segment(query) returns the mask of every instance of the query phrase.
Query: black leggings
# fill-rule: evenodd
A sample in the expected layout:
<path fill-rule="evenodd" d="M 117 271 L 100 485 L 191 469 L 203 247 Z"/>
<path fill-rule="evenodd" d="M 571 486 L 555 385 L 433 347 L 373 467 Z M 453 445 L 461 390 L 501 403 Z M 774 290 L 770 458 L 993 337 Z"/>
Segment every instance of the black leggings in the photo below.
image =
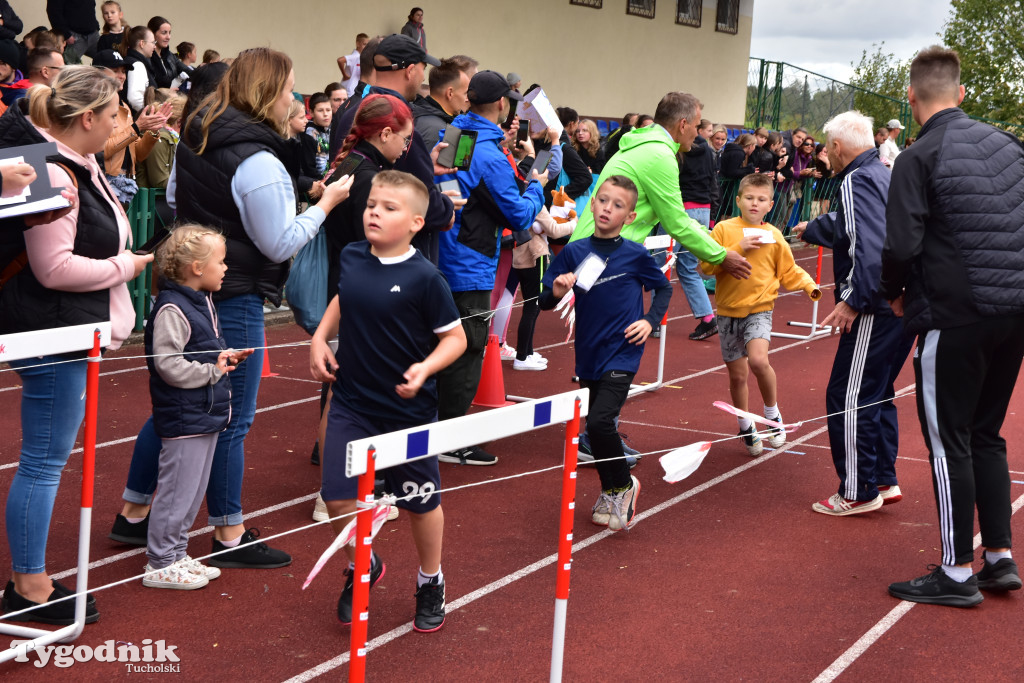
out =
<path fill-rule="evenodd" d="M 536 258 L 532 267 L 514 269 L 518 277 L 524 303 L 521 317 L 517 331 L 516 356 L 519 361 L 524 360 L 533 353 L 533 340 L 535 325 L 540 312 L 538 298 L 540 291 L 540 266 L 541 258 Z"/>

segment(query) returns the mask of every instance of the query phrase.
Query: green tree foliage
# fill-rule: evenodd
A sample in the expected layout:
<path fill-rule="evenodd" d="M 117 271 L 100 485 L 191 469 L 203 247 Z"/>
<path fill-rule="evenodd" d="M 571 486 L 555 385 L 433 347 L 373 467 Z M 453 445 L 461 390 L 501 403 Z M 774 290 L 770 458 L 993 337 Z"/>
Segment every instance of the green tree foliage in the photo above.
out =
<path fill-rule="evenodd" d="M 909 108 L 905 103 L 909 81 L 909 60 L 904 62 L 896 58 L 894 54 L 884 51 L 884 41 L 880 44 L 872 44 L 873 52 L 863 51 L 860 63 L 855 66 L 850 85 L 855 87 L 854 108 L 874 119 L 876 128 L 883 126 L 891 119 L 900 119 L 907 128 L 904 135 L 909 134 L 909 130 L 913 123 Z"/>
<path fill-rule="evenodd" d="M 992 0 L 952 0 L 952 11 L 943 35 L 943 44 L 959 53 L 962 66 L 962 80 L 966 93 L 962 108 L 970 115 L 1003 121 L 1019 126 L 1024 125 L 1024 10 L 1020 1 L 996 2 Z"/>

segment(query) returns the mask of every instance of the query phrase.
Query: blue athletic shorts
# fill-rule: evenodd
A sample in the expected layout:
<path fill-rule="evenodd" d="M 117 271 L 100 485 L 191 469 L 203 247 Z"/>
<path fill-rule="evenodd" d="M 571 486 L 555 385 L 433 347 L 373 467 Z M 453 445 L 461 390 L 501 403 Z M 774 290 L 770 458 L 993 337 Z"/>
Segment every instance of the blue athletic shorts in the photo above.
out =
<path fill-rule="evenodd" d="M 330 405 L 324 444 L 321 449 L 322 488 L 321 493 L 324 501 L 357 499 L 357 479 L 345 476 L 347 445 L 351 441 L 412 427 L 408 424 L 398 425 L 360 415 L 332 400 Z M 385 480 L 390 491 L 400 498 L 412 494 L 419 494 L 408 500 L 399 500 L 395 505 L 412 513 L 426 513 L 440 506 L 440 478 L 438 462 L 436 456 L 413 461 L 377 472 L 377 478 Z"/>

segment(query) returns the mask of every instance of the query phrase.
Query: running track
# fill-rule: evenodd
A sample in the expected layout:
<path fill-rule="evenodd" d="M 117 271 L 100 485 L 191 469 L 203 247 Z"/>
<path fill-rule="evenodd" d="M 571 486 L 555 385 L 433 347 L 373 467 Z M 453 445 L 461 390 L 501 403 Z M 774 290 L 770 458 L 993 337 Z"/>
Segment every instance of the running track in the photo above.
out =
<path fill-rule="evenodd" d="M 589 511 L 597 493 L 596 472 L 580 471 L 564 674 L 566 680 L 705 680 L 852 681 L 883 677 L 902 680 L 1023 680 L 1019 634 L 1024 632 L 1021 595 L 990 596 L 975 610 L 904 604 L 886 595 L 887 583 L 917 576 L 938 558 L 934 505 L 928 466 L 914 408 L 910 362 L 900 377 L 902 502 L 866 516 L 834 520 L 812 512 L 809 505 L 833 492 L 836 482 L 822 421 L 806 423 L 783 449 L 751 460 L 734 440 L 716 444 L 698 472 L 679 484 L 665 484 L 655 455 L 633 470 L 643 483 L 638 524 L 628 533 L 611 534 L 589 524 Z M 369 679 L 404 681 L 497 681 L 546 679 L 549 668 L 560 474 L 549 472 L 447 494 L 444 562 L 450 615 L 442 631 L 427 636 L 410 631 L 416 561 L 404 516 L 382 530 L 375 547 L 388 564 L 387 574 L 371 594 Z M 147 638 L 177 646 L 183 680 L 208 680 L 217 675 L 257 681 L 345 679 L 349 632 L 333 617 L 343 566 L 335 559 L 305 592 L 300 585 L 331 535 L 316 525 L 273 542 L 296 558 L 292 566 L 277 570 L 230 570 L 206 588 L 192 593 L 145 589 L 138 580 L 102 591 L 96 596 L 102 616 L 76 642 L 96 647 L 107 640 L 139 643 Z M 267 536 L 307 526 L 320 472 L 307 461 L 315 427 L 318 385 L 309 380 L 305 347 L 272 349 L 273 377 L 260 387 L 260 414 L 249 437 L 244 501 L 249 523 Z M 628 400 L 620 429 L 644 453 L 735 434 L 735 420 L 710 406 L 729 395 L 716 339 L 698 343 L 684 339 L 694 324 L 677 287 L 670 311 L 666 373 L 669 387 Z M 115 544 L 105 537 L 119 505 L 135 433 L 149 411 L 146 370 L 136 347 L 122 349 L 103 363 L 90 584 L 106 584 L 139 574 L 145 562 L 142 549 Z M 821 416 L 835 340 L 821 337 L 813 341 L 774 340 L 771 359 L 779 378 L 781 408 L 788 422 Z M 484 481 L 559 464 L 563 433 L 551 428 L 489 444 L 502 461 L 492 469 L 441 465 L 445 487 Z M 551 361 L 546 373 L 504 372 L 507 393 L 537 397 L 571 389 L 572 347 L 555 315 L 543 314 L 535 343 Z M 50 532 L 49 570 L 74 585 L 80 455 L 75 454 L 67 467 Z M 14 372 L 0 372 L 0 428 L 12 436 L 0 444 L 0 487 L 6 491 L 18 459 L 19 390 Z M 1022 398 L 1016 393 L 1003 431 L 1008 441 L 1016 512 L 1024 500 L 1024 456 L 1020 454 Z M 140 679 L 118 663 L 75 663 L 74 680 Z M 810 319 L 810 303 L 800 294 L 780 298 L 774 324 Z M 54 668 L 7 662 L 0 673 L 25 681 L 53 680 Z M 210 552 L 210 532 L 201 509 L 190 550 L 194 557 Z M 306 340 L 292 324 L 268 328 L 269 345 Z M 658 346 L 649 345 L 639 379 L 654 378 Z M 804 268 L 813 269 L 813 251 L 796 253 Z M 0 563 L 10 562 L 3 542 Z"/>

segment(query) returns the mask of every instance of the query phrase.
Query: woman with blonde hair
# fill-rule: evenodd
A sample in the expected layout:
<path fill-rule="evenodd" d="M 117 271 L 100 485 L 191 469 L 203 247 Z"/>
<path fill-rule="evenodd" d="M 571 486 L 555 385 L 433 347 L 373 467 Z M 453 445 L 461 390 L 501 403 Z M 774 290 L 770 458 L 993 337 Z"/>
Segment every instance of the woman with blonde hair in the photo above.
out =
<path fill-rule="evenodd" d="M 73 209 L 23 232 L 4 231 L 4 251 L 21 246 L 28 262 L 0 288 L 0 334 L 5 334 L 111 321 L 110 350 L 118 348 L 131 332 L 135 317 L 126 283 L 141 273 L 153 257 L 136 255 L 124 248 L 131 234 L 127 217 L 108 186 L 96 158 L 116 126 L 118 103 L 116 81 L 91 66 L 68 66 L 61 71 L 52 86 L 36 85 L 28 91 L 29 117 L 13 106 L 0 123 L 0 145 L 56 142 L 57 154 L 49 157 L 47 167 L 51 184 L 68 188 L 74 196 Z M 73 592 L 47 577 L 45 558 L 49 525 L 61 476 L 83 419 L 86 376 L 85 352 L 47 356 L 10 362 L 22 382 L 22 442 L 19 463 L 8 494 L 5 518 L 13 575 L 3 594 L 4 613 L 35 608 L 13 620 L 65 625 L 74 621 L 74 600 L 48 604 Z M 87 624 L 99 619 L 95 603 L 90 597 L 86 611 Z"/>
<path fill-rule="evenodd" d="M 214 526 L 213 551 L 228 551 L 211 559 L 209 565 L 224 568 L 277 568 L 291 563 L 290 555 L 258 541 L 258 531 L 244 529 L 240 491 L 245 467 L 245 438 L 254 420 L 264 354 L 264 298 L 279 306 L 291 256 L 316 235 L 327 214 L 348 196 L 351 181 L 328 185 L 318 203 L 296 216 L 296 187 L 299 160 L 285 139 L 286 121 L 293 100 L 294 78 L 291 59 L 284 53 L 263 47 L 241 52 L 215 90 L 203 100 L 184 122 L 168 189 L 168 198 L 180 220 L 216 227 L 225 237 L 227 274 L 214 298 L 226 343 L 233 348 L 258 348 L 254 355 L 232 375 L 231 420 L 218 439 L 207 492 L 208 523 Z M 121 542 L 145 545 L 148 531 L 148 512 L 156 482 L 160 444 L 150 418 L 139 433 L 123 498 L 126 503 L 109 536 Z"/>
<path fill-rule="evenodd" d="M 605 162 L 604 154 L 601 149 L 600 136 L 595 122 L 589 119 L 581 119 L 571 142 L 574 148 L 593 174 L 599 175 L 603 169 Z"/>

